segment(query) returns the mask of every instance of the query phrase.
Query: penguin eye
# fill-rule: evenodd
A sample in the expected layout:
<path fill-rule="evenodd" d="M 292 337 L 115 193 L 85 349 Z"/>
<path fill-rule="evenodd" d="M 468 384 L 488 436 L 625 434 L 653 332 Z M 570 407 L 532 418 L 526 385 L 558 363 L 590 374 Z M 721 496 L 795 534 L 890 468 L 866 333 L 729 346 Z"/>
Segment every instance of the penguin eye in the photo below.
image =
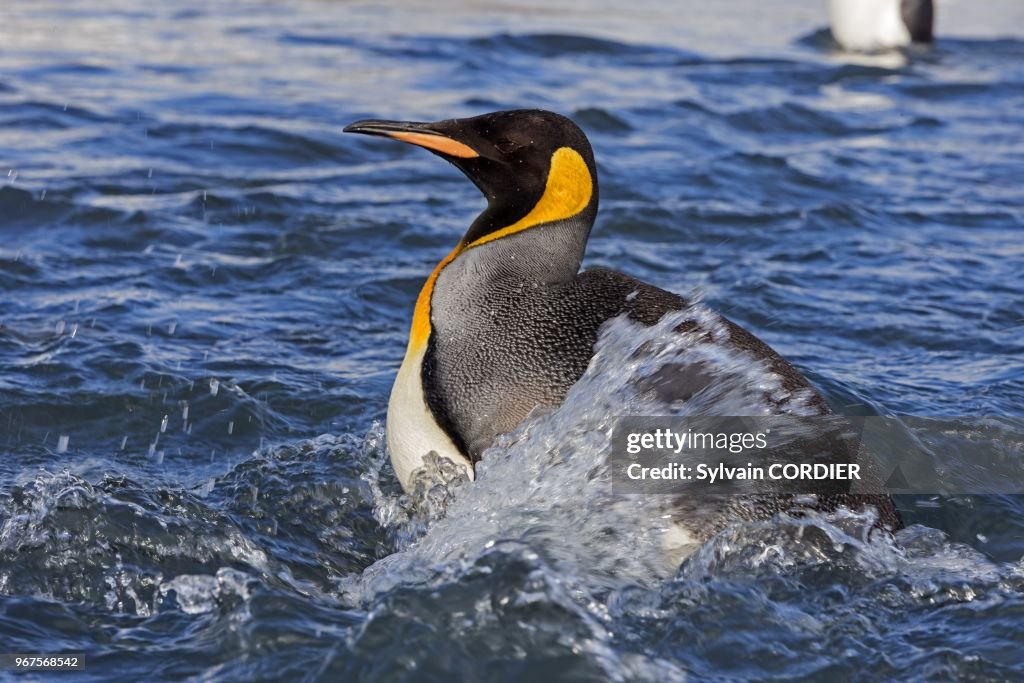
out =
<path fill-rule="evenodd" d="M 520 147 L 518 143 L 502 137 L 495 142 L 495 148 L 503 154 L 508 154 L 514 151 Z"/>

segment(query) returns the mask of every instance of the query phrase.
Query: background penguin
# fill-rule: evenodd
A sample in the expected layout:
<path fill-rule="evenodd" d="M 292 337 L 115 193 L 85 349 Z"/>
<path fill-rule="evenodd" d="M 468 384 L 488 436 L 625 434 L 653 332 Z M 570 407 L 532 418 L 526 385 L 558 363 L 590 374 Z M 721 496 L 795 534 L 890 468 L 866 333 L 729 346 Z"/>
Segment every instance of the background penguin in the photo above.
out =
<path fill-rule="evenodd" d="M 831 30 L 833 37 L 845 50 L 868 51 L 906 46 L 913 42 L 931 42 L 933 38 L 934 10 L 933 0 L 829 0 Z"/>
<path fill-rule="evenodd" d="M 512 430 L 537 407 L 556 407 L 589 365 L 602 323 L 623 313 L 642 325 L 653 325 L 667 313 L 687 308 L 686 299 L 606 268 L 578 271 L 598 207 L 597 171 L 591 146 L 582 131 L 568 118 L 543 110 L 518 110 L 429 123 L 364 120 L 349 125 L 344 131 L 389 137 L 426 148 L 458 167 L 484 194 L 488 204 L 452 252 L 430 274 L 416 302 L 407 350 L 388 403 L 387 442 L 396 473 L 405 490 L 430 450 L 462 466 L 472 479 L 473 465 L 498 436 Z M 810 394 L 812 408 L 825 415 L 830 410 L 806 379 L 776 352 L 748 331 L 726 320 L 729 345 L 761 359 L 782 378 L 784 390 Z M 715 380 L 697 368 L 680 368 L 667 385 L 676 397 L 691 395 Z M 874 496 L 866 500 L 880 508 L 882 524 L 898 527 L 898 515 L 887 496 Z M 823 507 L 866 502 L 850 496 L 824 502 Z M 759 505 L 755 515 L 762 516 L 780 507 Z"/>

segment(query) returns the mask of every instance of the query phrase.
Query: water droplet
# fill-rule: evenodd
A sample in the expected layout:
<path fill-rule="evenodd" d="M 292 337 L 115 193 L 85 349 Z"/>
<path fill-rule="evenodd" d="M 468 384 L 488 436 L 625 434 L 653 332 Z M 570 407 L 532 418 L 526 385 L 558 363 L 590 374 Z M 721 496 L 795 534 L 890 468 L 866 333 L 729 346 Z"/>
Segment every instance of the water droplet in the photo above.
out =
<path fill-rule="evenodd" d="M 234 421 L 229 421 L 228 426 L 227 433 L 230 435 L 234 434 L 233 433 L 234 425 Z"/>
<path fill-rule="evenodd" d="M 164 415 L 160 427 L 160 432 L 165 433 L 168 425 L 169 417 L 168 415 Z"/>
<path fill-rule="evenodd" d="M 177 322 L 175 321 L 168 326 L 168 335 L 172 335 L 176 332 Z"/>
<path fill-rule="evenodd" d="M 218 393 L 220 384 L 218 379 L 211 379 L 209 384 L 210 388 L 210 394 L 215 397 Z"/>
<path fill-rule="evenodd" d="M 127 443 L 128 437 L 127 435 L 124 435 L 121 442 L 120 449 L 122 452 L 125 448 Z"/>
<path fill-rule="evenodd" d="M 182 417 L 183 421 L 187 421 L 189 414 L 189 403 L 185 402 L 182 409 Z"/>
<path fill-rule="evenodd" d="M 59 336 L 63 334 L 66 326 L 66 322 L 62 319 L 56 323 L 55 328 L 55 334 Z"/>
<path fill-rule="evenodd" d="M 59 453 L 64 453 L 68 450 L 69 440 L 69 435 L 60 435 L 58 440 L 57 451 Z"/>

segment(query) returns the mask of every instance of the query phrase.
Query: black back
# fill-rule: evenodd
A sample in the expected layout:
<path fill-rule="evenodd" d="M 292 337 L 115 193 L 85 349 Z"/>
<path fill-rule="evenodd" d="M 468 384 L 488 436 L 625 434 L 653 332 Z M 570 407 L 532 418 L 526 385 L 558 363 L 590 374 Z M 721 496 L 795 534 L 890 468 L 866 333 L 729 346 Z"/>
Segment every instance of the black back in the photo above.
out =
<path fill-rule="evenodd" d="M 909 32 L 914 42 L 933 42 L 934 8 L 933 0 L 902 0 L 901 7 L 901 13 L 903 21 Z"/>

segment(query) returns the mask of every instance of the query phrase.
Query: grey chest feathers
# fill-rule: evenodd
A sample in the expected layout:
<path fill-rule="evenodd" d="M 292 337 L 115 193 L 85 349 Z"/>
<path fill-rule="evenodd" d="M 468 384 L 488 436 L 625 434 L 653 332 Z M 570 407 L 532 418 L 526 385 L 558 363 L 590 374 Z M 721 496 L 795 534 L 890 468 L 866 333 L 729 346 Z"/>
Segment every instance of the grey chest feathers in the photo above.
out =
<path fill-rule="evenodd" d="M 608 319 L 627 311 L 650 325 L 668 311 L 685 306 L 681 298 L 604 268 L 577 274 L 578 262 L 554 269 L 549 255 L 572 253 L 562 241 L 573 239 L 570 227 L 552 223 L 467 250 L 441 271 L 431 301 L 432 331 L 422 371 L 425 398 L 439 425 L 449 434 L 456 446 L 475 463 L 497 436 L 513 429 L 537 407 L 556 407 L 585 370 L 593 354 L 600 327 Z"/>

